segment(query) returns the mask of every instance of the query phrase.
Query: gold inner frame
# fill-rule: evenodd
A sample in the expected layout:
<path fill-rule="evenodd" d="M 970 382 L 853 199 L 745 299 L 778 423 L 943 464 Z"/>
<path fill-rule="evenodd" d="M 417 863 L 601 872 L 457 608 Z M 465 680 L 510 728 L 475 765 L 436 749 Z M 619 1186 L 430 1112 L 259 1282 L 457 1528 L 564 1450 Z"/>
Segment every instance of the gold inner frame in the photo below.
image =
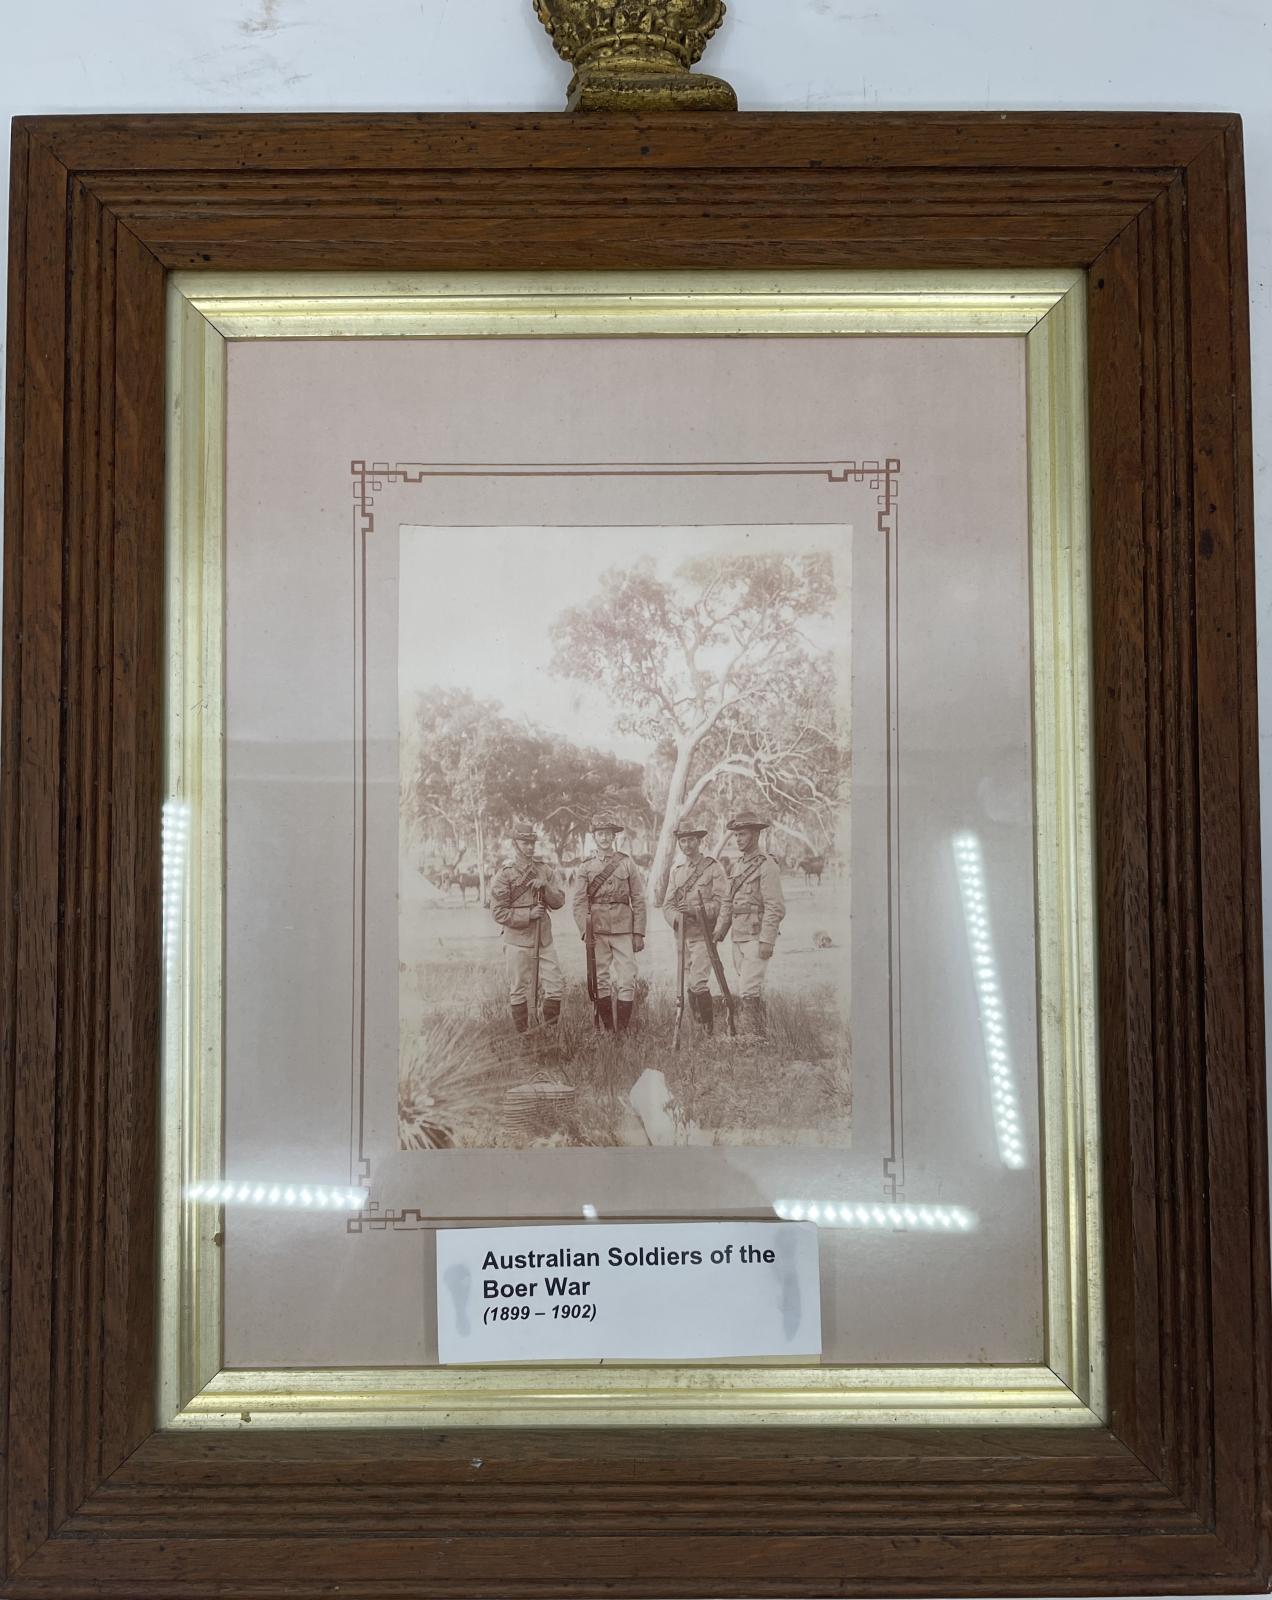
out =
<path fill-rule="evenodd" d="M 1085 279 L 1078 270 L 987 273 L 855 273 L 433 274 L 413 278 L 355 274 L 172 274 L 168 285 L 167 608 L 164 995 L 161 1137 L 158 1418 L 159 1427 L 391 1425 L 728 1424 L 784 1423 L 1097 1425 L 1105 1419 L 1103 1262 L 1101 1253 L 1091 761 Z M 244 1370 L 221 1367 L 221 1207 L 190 1198 L 189 1186 L 221 1177 L 223 874 L 223 575 L 226 340 L 252 338 L 1007 335 L 1026 339 L 1031 577 L 1039 1029 L 1047 1359 L 1038 1366 L 547 1365 L 534 1367 Z"/>

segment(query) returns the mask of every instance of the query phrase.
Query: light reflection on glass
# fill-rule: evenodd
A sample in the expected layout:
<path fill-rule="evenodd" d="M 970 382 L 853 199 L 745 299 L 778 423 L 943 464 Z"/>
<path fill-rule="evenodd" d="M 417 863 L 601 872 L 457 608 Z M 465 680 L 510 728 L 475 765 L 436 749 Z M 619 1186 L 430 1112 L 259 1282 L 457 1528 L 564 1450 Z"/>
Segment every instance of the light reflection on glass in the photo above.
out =
<path fill-rule="evenodd" d="M 918 1206 L 901 1203 L 878 1204 L 780 1199 L 773 1204 L 774 1213 L 784 1220 L 810 1220 L 823 1227 L 841 1227 L 872 1230 L 905 1230 L 965 1233 L 976 1229 L 978 1220 L 975 1213 L 962 1206 Z"/>
<path fill-rule="evenodd" d="M 180 951 L 189 840 L 189 807 L 187 802 L 171 799 L 163 803 L 161 816 L 162 908 L 162 946 L 165 981 L 170 984 L 177 974 Z"/>
<path fill-rule="evenodd" d="M 1006 1167 L 1018 1169 L 1025 1167 L 1025 1148 L 1016 1087 L 1008 1048 L 1004 1010 L 992 940 L 980 842 L 974 834 L 964 833 L 954 836 L 953 850 L 975 986 L 990 1088 L 991 1106 L 1000 1158 Z"/>
<path fill-rule="evenodd" d="M 189 1200 L 208 1204 L 320 1210 L 362 1210 L 369 1191 L 346 1185 L 286 1185 L 278 1183 L 217 1181 L 189 1185 L 184 1193 Z"/>

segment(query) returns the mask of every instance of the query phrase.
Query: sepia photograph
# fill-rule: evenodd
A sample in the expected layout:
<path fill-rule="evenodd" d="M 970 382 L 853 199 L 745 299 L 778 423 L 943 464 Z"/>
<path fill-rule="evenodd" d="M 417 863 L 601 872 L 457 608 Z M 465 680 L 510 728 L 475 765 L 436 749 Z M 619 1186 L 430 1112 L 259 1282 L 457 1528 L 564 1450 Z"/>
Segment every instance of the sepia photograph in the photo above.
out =
<path fill-rule="evenodd" d="M 851 1145 L 851 529 L 822 526 L 400 528 L 398 603 L 399 821 L 399 1135 L 402 1149 Z"/>

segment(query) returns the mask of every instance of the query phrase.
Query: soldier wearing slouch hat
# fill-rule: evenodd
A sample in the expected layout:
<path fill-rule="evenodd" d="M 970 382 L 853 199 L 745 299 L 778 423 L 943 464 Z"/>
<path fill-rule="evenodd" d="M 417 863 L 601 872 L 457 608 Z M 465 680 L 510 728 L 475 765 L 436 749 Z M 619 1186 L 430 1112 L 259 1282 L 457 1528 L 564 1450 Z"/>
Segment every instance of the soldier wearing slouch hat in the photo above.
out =
<path fill-rule="evenodd" d="M 665 918 L 675 931 L 683 930 L 688 997 L 695 1022 L 709 1034 L 714 1032 L 714 1012 L 709 980 L 712 969 L 702 922 L 702 906 L 706 905 L 706 931 L 712 930 L 728 892 L 728 877 L 720 863 L 702 849 L 706 830 L 684 820 L 674 831 L 684 859 L 672 869 L 662 908 Z"/>
<path fill-rule="evenodd" d="M 623 1032 L 629 1027 L 635 998 L 637 974 L 636 956 L 643 950 L 646 927 L 646 889 L 642 874 L 630 856 L 616 849 L 617 836 L 624 830 L 615 816 L 604 812 L 592 819 L 591 829 L 597 848 L 581 865 L 574 887 L 572 908 L 581 937 L 588 939 L 590 919 L 595 958 L 596 982 L 595 1008 L 598 1020 L 605 1029 Z"/>
<path fill-rule="evenodd" d="M 559 1023 L 564 983 L 558 955 L 553 942 L 550 911 L 563 907 L 566 895 L 554 867 L 535 852 L 537 834 L 533 824 L 519 823 L 512 832 L 513 856 L 500 867 L 491 883 L 490 904 L 493 917 L 501 927 L 509 984 L 510 1008 L 514 1027 L 519 1034 L 528 1031 L 531 1005 L 538 997 L 534 993 L 536 960 L 538 983 L 542 998 L 543 1026 L 554 1029 Z"/>
<path fill-rule="evenodd" d="M 760 837 L 770 821 L 751 811 L 744 811 L 729 821 L 728 830 L 735 835 L 741 852 L 731 878 L 714 932 L 717 943 L 732 933 L 733 956 L 748 1024 L 756 1033 L 764 1033 L 766 1026 L 765 989 L 768 969 L 786 910 L 778 862 L 760 850 Z"/>

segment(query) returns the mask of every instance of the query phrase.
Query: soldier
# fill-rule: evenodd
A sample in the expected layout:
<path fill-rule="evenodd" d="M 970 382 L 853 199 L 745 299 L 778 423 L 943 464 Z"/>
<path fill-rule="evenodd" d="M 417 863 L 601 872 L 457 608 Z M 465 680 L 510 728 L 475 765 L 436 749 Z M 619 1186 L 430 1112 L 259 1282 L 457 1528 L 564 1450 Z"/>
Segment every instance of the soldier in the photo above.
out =
<path fill-rule="evenodd" d="M 514 857 L 503 864 L 491 882 L 490 900 L 493 917 L 501 926 L 509 981 L 511 1013 L 516 1032 L 525 1034 L 530 1023 L 529 1008 L 535 998 L 536 967 L 539 987 L 543 997 L 542 1018 L 545 1027 L 555 1028 L 559 1021 L 564 983 L 558 957 L 553 943 L 550 910 L 562 908 L 566 895 L 552 866 L 535 854 L 536 834 L 532 825 L 520 823 L 513 832 Z"/>
<path fill-rule="evenodd" d="M 767 969 L 786 909 L 777 861 L 759 850 L 760 835 L 769 822 L 752 812 L 743 812 L 729 822 L 728 830 L 736 836 L 740 852 L 715 929 L 715 941 L 720 942 L 732 928 L 734 965 L 738 975 L 748 1023 L 755 1033 L 764 1033 L 766 1026 L 764 994 Z"/>
<path fill-rule="evenodd" d="M 589 918 L 595 955 L 596 989 L 594 1000 L 597 1019 L 606 1030 L 626 1031 L 630 1023 L 637 975 L 636 956 L 643 950 L 646 925 L 645 887 L 641 873 L 629 856 L 615 849 L 615 840 L 623 827 L 610 815 L 594 817 L 591 829 L 598 849 L 581 864 L 575 884 L 572 907 L 581 936 L 587 941 Z"/>
<path fill-rule="evenodd" d="M 703 851 L 702 842 L 707 830 L 683 822 L 674 832 L 684 857 L 683 862 L 673 868 L 662 910 L 673 931 L 683 917 L 689 1004 L 696 1022 L 710 1035 L 714 1030 L 714 1013 L 709 981 L 711 965 L 704 936 L 699 895 L 705 904 L 708 929 L 714 927 L 728 890 L 728 878 L 720 863 Z"/>

